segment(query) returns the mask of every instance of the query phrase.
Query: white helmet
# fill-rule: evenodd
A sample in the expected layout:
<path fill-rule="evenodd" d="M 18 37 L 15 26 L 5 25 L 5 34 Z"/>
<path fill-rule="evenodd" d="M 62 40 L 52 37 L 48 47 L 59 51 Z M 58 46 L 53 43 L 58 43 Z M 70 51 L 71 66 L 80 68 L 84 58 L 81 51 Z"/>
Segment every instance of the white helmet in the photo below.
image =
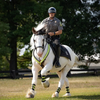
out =
<path fill-rule="evenodd" d="M 51 7 L 48 9 L 48 13 L 56 13 L 56 9 L 53 7 Z"/>

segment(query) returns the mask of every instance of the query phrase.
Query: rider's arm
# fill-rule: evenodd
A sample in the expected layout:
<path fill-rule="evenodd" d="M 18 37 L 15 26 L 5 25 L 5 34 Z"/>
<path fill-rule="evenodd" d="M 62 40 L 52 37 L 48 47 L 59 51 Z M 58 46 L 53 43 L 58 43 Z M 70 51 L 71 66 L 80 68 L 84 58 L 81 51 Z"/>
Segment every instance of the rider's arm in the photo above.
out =
<path fill-rule="evenodd" d="M 58 35 L 62 34 L 62 30 L 58 30 L 60 31 L 56 31 L 54 34 L 54 35 Z"/>
<path fill-rule="evenodd" d="M 60 31 L 52 32 L 47 33 L 51 36 L 55 35 L 59 35 L 62 34 L 62 30 L 58 30 Z"/>
<path fill-rule="evenodd" d="M 58 26 L 58 31 L 55 32 L 54 35 L 58 35 L 62 34 L 62 32 L 63 28 L 60 20 L 59 19 Z"/>
<path fill-rule="evenodd" d="M 62 30 L 58 30 L 60 31 L 52 32 L 47 33 L 51 36 L 55 35 L 59 35 L 62 34 Z"/>

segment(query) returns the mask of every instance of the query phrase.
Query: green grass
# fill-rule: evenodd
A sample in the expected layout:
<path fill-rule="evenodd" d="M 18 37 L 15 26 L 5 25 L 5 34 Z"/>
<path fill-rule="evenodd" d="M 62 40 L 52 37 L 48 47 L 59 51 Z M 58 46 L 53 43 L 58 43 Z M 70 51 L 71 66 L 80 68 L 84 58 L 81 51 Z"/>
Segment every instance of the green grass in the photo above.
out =
<path fill-rule="evenodd" d="M 95 77 L 91 76 L 93 77 L 72 77 L 67 79 L 69 79 L 70 87 L 70 91 L 72 96 L 68 97 L 63 97 L 61 96 L 65 94 L 65 89 L 64 85 L 59 95 L 59 98 L 51 98 L 52 93 L 54 93 L 56 91 L 59 79 L 57 78 L 51 78 L 50 81 L 50 87 L 45 89 L 46 88 L 42 87 L 41 83 L 41 79 L 38 79 L 38 83 L 36 87 L 36 93 L 35 98 L 31 98 L 30 100 L 59 100 L 100 100 L 100 76 L 93 76 Z M 8 79 L 0 79 L 0 100 L 29 100 L 25 98 L 26 93 L 29 87 L 30 89 L 31 85 L 31 78 L 26 78 L 28 79 L 18 79 L 14 80 Z"/>

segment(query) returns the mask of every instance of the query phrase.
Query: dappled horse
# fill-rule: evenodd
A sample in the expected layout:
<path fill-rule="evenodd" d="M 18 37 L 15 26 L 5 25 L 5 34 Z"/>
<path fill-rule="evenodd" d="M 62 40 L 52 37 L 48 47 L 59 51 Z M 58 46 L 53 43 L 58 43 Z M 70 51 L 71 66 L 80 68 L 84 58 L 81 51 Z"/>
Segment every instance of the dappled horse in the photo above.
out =
<path fill-rule="evenodd" d="M 56 72 L 58 75 L 60 79 L 58 86 L 58 87 L 55 93 L 52 94 L 52 97 L 59 97 L 59 93 L 64 83 L 65 83 L 66 91 L 66 93 L 62 96 L 71 96 L 69 89 L 69 84 L 68 80 L 66 76 L 69 71 L 73 66 L 81 64 L 79 61 L 77 56 L 72 50 L 69 46 L 65 45 L 63 45 L 63 48 L 65 48 L 69 54 L 70 58 L 65 57 L 61 56 L 60 57 L 59 59 L 61 66 L 60 68 L 56 68 L 53 62 L 54 62 L 55 56 L 53 50 L 50 45 L 51 44 L 48 44 L 44 35 L 45 33 L 44 29 L 43 31 L 44 26 L 45 25 L 41 24 L 36 27 L 38 28 L 32 28 L 33 35 L 32 36 L 30 40 L 31 49 L 33 50 L 32 55 L 32 72 L 33 76 L 32 83 L 32 88 L 27 92 L 26 97 L 29 98 L 33 98 L 35 95 L 35 88 L 37 84 L 38 72 L 41 71 L 42 82 L 41 80 L 42 85 L 46 88 L 49 87 L 50 83 L 49 82 L 49 78 L 46 78 L 46 74 L 50 71 L 51 72 Z"/>

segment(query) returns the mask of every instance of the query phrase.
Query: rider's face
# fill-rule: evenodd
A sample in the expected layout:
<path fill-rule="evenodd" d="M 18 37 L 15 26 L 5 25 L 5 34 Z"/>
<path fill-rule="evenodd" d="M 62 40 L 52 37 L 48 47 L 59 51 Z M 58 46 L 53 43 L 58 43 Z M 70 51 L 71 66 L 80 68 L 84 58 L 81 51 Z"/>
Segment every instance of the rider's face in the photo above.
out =
<path fill-rule="evenodd" d="M 56 13 L 49 13 L 49 17 L 52 18 L 54 18 L 55 14 Z"/>

